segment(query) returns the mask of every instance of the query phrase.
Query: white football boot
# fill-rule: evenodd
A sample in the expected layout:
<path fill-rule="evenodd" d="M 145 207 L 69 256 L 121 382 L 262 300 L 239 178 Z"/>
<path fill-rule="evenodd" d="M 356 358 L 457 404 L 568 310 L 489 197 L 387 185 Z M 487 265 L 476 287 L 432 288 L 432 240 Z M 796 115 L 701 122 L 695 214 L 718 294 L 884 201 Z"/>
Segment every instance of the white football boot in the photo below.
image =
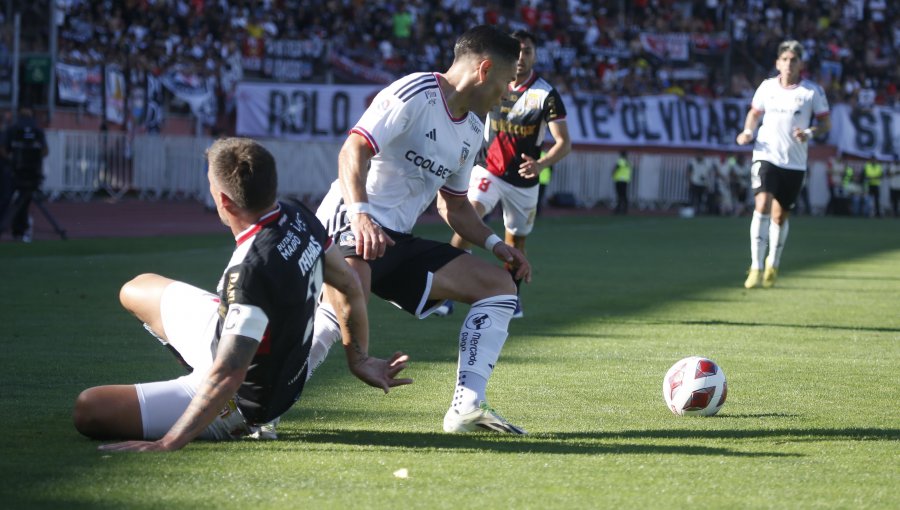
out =
<path fill-rule="evenodd" d="M 489 431 L 523 435 L 528 433 L 523 429 L 509 423 L 485 402 L 481 401 L 478 408 L 466 413 L 460 414 L 459 411 L 451 407 L 445 415 L 443 423 L 443 431 L 450 433 L 461 433 L 481 431 Z"/>

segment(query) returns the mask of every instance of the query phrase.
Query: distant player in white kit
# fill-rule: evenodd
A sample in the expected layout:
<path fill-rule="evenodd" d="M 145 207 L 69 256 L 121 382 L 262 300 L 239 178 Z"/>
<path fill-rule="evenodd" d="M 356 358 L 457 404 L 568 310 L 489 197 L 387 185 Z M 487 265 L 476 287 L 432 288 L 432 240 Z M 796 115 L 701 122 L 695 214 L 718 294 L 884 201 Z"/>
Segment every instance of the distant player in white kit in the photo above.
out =
<path fill-rule="evenodd" d="M 487 404 L 485 389 L 508 333 L 508 326 L 516 306 L 516 285 L 506 270 L 445 243 L 414 237 L 411 232 L 417 220 L 436 197 L 440 214 L 454 231 L 514 268 L 515 277 L 530 280 L 531 269 L 523 253 L 505 243 L 485 225 L 467 198 L 469 175 L 484 138 L 483 117 L 499 102 L 513 79 L 520 47 L 517 40 L 491 26 L 478 26 L 466 31 L 456 42 L 451 68 L 445 73 L 416 73 L 403 77 L 380 92 L 349 135 L 339 154 L 339 176 L 317 211 L 317 217 L 325 224 L 350 265 L 357 271 L 364 288 L 422 319 L 447 299 L 472 304 L 458 337 L 458 375 L 452 403 L 443 420 L 445 432 L 493 431 L 521 434 L 525 431 L 507 422 Z M 316 318 L 311 364 L 314 369 L 340 334 L 324 302 Z M 331 290 L 326 286 L 325 296 L 331 300 Z"/>
<path fill-rule="evenodd" d="M 751 171 L 751 184 L 755 198 L 755 208 L 750 228 L 751 244 L 751 265 L 744 286 L 749 289 L 759 286 L 769 288 L 775 284 L 781 257 L 789 229 L 788 216 L 802 187 L 807 169 L 808 141 L 815 136 L 826 133 L 830 130 L 829 106 L 825 94 L 816 83 L 801 78 L 803 47 L 799 42 L 791 40 L 780 43 L 775 66 L 780 75 L 763 81 L 755 93 L 742 131 L 735 140 L 741 146 L 753 141 L 756 128 L 763 119 L 753 151 Z M 817 121 L 815 126 L 811 125 L 813 117 Z"/>

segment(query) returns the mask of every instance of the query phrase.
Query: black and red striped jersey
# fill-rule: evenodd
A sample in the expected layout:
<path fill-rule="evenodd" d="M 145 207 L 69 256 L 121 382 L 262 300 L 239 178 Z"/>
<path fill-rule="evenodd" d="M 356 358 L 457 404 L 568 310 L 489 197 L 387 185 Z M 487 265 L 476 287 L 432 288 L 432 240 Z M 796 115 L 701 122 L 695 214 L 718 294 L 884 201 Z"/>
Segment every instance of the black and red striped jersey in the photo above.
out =
<path fill-rule="evenodd" d="M 523 162 L 522 153 L 539 160 L 542 145 L 548 128 L 549 123 L 566 119 L 566 109 L 558 92 L 545 80 L 532 73 L 531 77 L 517 87 L 510 86 L 507 97 L 502 100 L 501 104 L 489 113 L 486 124 L 487 143 L 479 154 L 477 163 L 516 187 L 530 187 L 538 184 L 538 179 L 525 179 L 518 174 L 519 165 Z"/>
<path fill-rule="evenodd" d="M 255 424 L 268 422 L 289 409 L 299 398 L 306 380 L 307 366 L 318 296 L 322 287 L 324 268 L 323 255 L 331 243 L 323 226 L 303 204 L 280 202 L 278 208 L 262 217 L 259 221 L 236 237 L 237 246 L 217 288 L 220 300 L 217 339 L 222 331 L 230 308 L 259 308 L 264 312 L 267 323 L 258 348 L 243 382 L 237 393 L 237 403 L 248 422 Z"/>

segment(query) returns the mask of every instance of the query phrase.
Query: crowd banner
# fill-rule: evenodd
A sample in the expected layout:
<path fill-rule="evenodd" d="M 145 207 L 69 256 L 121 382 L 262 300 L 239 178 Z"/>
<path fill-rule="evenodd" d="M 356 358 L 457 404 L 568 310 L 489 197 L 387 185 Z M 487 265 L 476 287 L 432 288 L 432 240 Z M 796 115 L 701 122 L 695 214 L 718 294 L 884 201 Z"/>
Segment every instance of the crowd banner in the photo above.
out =
<path fill-rule="evenodd" d="M 383 87 L 375 85 L 319 85 L 260 83 L 240 82 L 237 89 L 237 133 L 243 136 L 283 138 L 297 140 L 335 141 L 344 139 L 349 131 L 359 119 L 374 96 Z"/>
<path fill-rule="evenodd" d="M 56 76 L 58 87 L 59 100 L 82 104 L 87 102 L 88 98 L 87 89 L 88 69 L 83 66 L 78 66 L 61 63 L 57 63 L 56 68 Z"/>
<path fill-rule="evenodd" d="M 712 99 L 696 96 L 658 95 L 627 97 L 587 94 L 563 94 L 570 135 L 574 144 L 614 147 L 671 147 L 714 150 L 750 151 L 751 146 L 738 146 L 734 139 L 742 131 L 749 105 L 748 98 L 728 98 Z M 237 88 L 237 133 L 246 136 L 312 141 L 342 141 L 383 85 L 325 85 L 240 82 Z M 900 147 L 900 112 L 883 107 L 861 110 L 838 104 L 832 108 L 832 130 L 828 140 L 847 154 L 890 160 Z"/>
<path fill-rule="evenodd" d="M 831 113 L 832 128 L 828 141 L 844 153 L 855 156 L 878 159 L 884 161 L 892 161 L 900 152 L 900 111 L 881 106 L 877 106 L 870 108 L 854 108 L 848 105 L 842 104 L 833 106 Z"/>
<path fill-rule="evenodd" d="M 653 55 L 665 61 L 688 61 L 690 56 L 689 45 L 691 41 L 690 35 L 686 33 L 669 33 L 661 34 L 646 32 L 640 33 L 640 41 L 644 50 Z"/>
<path fill-rule="evenodd" d="M 567 111 L 567 121 L 573 143 L 607 146 L 648 146 L 739 150 L 734 139 L 741 132 L 750 102 L 745 99 L 710 99 L 693 96 L 660 95 L 615 98 L 608 95 L 585 95 L 563 96 Z"/>
<path fill-rule="evenodd" d="M 126 88 L 124 71 L 117 66 L 110 65 L 106 67 L 105 85 L 106 103 L 106 110 L 105 117 L 107 121 L 120 125 L 123 125 L 125 121 L 125 102 Z"/>
<path fill-rule="evenodd" d="M 570 134 L 574 143 L 605 146 L 640 146 L 681 147 L 738 150 L 734 140 L 742 129 L 750 101 L 745 99 L 712 99 L 668 95 L 621 98 L 599 95 L 564 95 Z M 382 85 L 319 85 L 240 82 L 237 89 L 237 133 L 244 136 L 279 137 L 296 140 L 336 141 L 344 139 Z"/>

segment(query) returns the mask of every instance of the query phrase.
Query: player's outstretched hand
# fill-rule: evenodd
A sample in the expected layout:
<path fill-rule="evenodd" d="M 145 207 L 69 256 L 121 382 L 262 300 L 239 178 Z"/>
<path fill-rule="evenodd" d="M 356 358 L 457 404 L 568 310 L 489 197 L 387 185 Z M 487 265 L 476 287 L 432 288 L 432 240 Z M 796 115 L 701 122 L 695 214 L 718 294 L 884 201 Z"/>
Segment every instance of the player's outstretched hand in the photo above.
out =
<path fill-rule="evenodd" d="M 127 441 L 118 443 L 105 444 L 98 447 L 98 450 L 105 451 L 121 452 L 126 451 L 136 452 L 157 451 L 171 451 L 171 448 L 168 448 L 158 441 Z"/>
<path fill-rule="evenodd" d="M 370 215 L 364 214 L 358 214 L 351 219 L 351 228 L 356 238 L 356 253 L 361 256 L 366 260 L 373 260 L 384 255 L 386 248 L 395 244 L 392 238 L 385 233 L 381 226 L 371 219 Z"/>
<path fill-rule="evenodd" d="M 399 351 L 393 354 L 390 359 L 386 360 L 374 357 L 367 357 L 362 359 L 350 367 L 351 372 L 365 383 L 371 386 L 382 389 L 384 393 L 388 393 L 390 388 L 409 384 L 413 383 L 413 379 L 408 378 L 398 379 L 396 377 L 401 371 L 407 367 L 409 356 Z"/>
<path fill-rule="evenodd" d="M 493 248 L 493 253 L 497 258 L 505 263 L 507 267 L 516 268 L 515 280 L 523 280 L 529 284 L 531 281 L 531 269 L 530 264 L 524 254 L 516 248 L 499 241 Z"/>

